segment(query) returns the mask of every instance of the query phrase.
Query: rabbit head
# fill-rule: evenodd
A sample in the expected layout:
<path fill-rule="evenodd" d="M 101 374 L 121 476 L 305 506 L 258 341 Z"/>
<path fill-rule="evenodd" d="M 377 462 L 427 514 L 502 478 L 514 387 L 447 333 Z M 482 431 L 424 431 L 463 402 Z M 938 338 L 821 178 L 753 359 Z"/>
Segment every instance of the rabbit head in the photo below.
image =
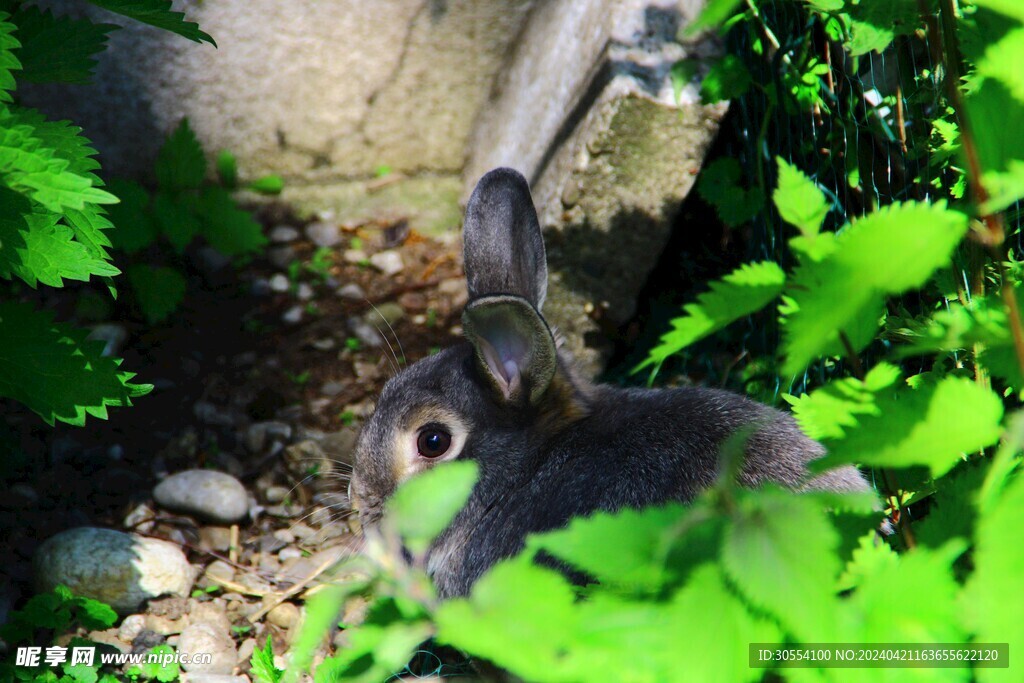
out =
<path fill-rule="evenodd" d="M 526 180 L 515 170 L 500 168 L 487 173 L 478 183 L 467 205 L 464 226 L 464 259 L 469 298 L 462 317 L 465 340 L 417 362 L 397 374 L 385 385 L 373 414 L 361 431 L 350 493 L 364 525 L 377 521 L 383 504 L 401 481 L 438 463 L 459 458 L 487 458 L 492 467 L 504 461 L 510 469 L 544 430 L 585 411 L 585 401 L 565 359 L 559 358 L 554 335 L 541 313 L 547 289 L 547 266 L 541 230 Z"/>

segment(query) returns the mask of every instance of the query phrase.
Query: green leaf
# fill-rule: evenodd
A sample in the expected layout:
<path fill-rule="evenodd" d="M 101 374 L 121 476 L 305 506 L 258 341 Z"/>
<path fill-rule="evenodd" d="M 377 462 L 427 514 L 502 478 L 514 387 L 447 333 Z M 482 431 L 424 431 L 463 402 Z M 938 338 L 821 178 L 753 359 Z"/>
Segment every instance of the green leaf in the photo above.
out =
<path fill-rule="evenodd" d="M 130 254 L 145 248 L 154 243 L 157 237 L 157 227 L 149 211 L 150 195 L 141 185 L 131 181 L 115 179 L 109 183 L 109 189 L 119 197 L 120 203 L 109 208 L 110 219 L 115 227 L 111 234 L 113 246 Z"/>
<path fill-rule="evenodd" d="M 275 195 L 279 194 L 283 191 L 284 182 L 280 175 L 268 175 L 260 178 L 249 184 L 249 189 L 262 194 Z"/>
<path fill-rule="evenodd" d="M 855 4 L 847 4 L 844 8 L 848 13 L 850 29 L 850 41 L 845 45 L 851 55 L 856 56 L 872 51 L 881 52 L 892 43 L 897 36 L 911 34 L 924 25 L 922 14 L 922 3 L 918 0 L 861 0 Z"/>
<path fill-rule="evenodd" d="M 1019 586 L 1020 570 L 1024 563 L 1024 544 L 1019 541 L 1021 531 L 1024 527 L 1024 477 L 1017 476 L 1003 492 L 991 509 L 983 512 L 978 520 L 973 557 L 975 569 L 964 590 L 961 602 L 962 610 L 967 623 L 974 633 L 974 643 L 1009 642 L 1010 652 L 1024 652 L 1024 621 L 1020 617 L 1024 604 Z M 1006 670 L 978 668 L 975 672 L 980 682 L 1011 680 Z"/>
<path fill-rule="evenodd" d="M 229 193 L 222 188 L 215 186 L 207 186 L 191 206 L 200 217 L 203 223 L 202 234 L 213 248 L 225 255 L 232 256 L 259 251 L 267 242 L 261 226 L 250 213 L 239 208 Z"/>
<path fill-rule="evenodd" d="M 0 109 L 0 176 L 9 187 L 26 193 L 50 210 L 59 213 L 65 208 L 82 209 L 89 203 L 101 204 L 117 202 L 117 197 L 96 187 L 90 177 L 71 171 L 71 164 L 54 149 L 46 147 L 41 138 L 37 136 L 33 127 L 20 122 L 16 114 L 8 109 Z"/>
<path fill-rule="evenodd" d="M 987 470 L 979 466 L 969 464 L 943 477 L 936 481 L 936 491 L 930 498 L 928 513 L 923 520 L 914 522 L 914 535 L 919 544 L 935 548 L 941 547 L 951 539 L 958 538 L 965 540 L 972 538 L 975 520 L 976 496 Z"/>
<path fill-rule="evenodd" d="M 845 378 L 832 381 L 809 394 L 803 394 L 799 398 L 788 395 L 782 397 L 793 406 L 793 414 L 803 432 L 814 440 L 842 438 L 846 429 L 858 425 L 858 416 L 879 413 L 874 399 L 879 392 L 893 386 L 900 377 L 899 367 L 886 363 L 881 363 L 870 370 L 863 381 L 856 378 Z"/>
<path fill-rule="evenodd" d="M 696 77 L 699 69 L 699 61 L 690 59 L 683 59 L 674 63 L 670 70 L 669 74 L 673 89 L 674 101 L 679 105 L 682 92 L 686 85 Z"/>
<path fill-rule="evenodd" d="M 652 591 L 659 589 L 666 579 L 665 559 L 677 525 L 686 512 L 681 505 L 669 505 L 661 508 L 650 508 L 643 510 L 624 509 L 614 513 L 598 512 L 587 518 L 576 518 L 564 529 L 529 536 L 526 549 L 531 552 L 542 550 L 591 576 L 605 585 Z M 611 554 L 604 552 L 607 547 L 616 547 L 616 552 Z"/>
<path fill-rule="evenodd" d="M 18 276 L 34 289 L 39 281 L 48 286 L 62 287 L 65 279 L 86 281 L 92 276 L 111 276 L 119 274 L 119 270 L 106 261 L 91 254 L 87 248 L 74 240 L 72 229 L 57 222 L 59 216 L 38 208 L 34 210 L 26 199 L 8 189 L 0 187 L 0 277 Z"/>
<path fill-rule="evenodd" d="M 723 23 L 728 20 L 741 5 L 742 0 L 710 0 L 701 11 L 697 18 L 684 29 L 684 36 L 691 36 L 708 29 L 716 29 Z"/>
<path fill-rule="evenodd" d="M 977 6 L 987 8 L 1005 15 L 1020 22 L 1024 23 L 1024 7 L 1016 0 L 973 0 L 971 3 Z"/>
<path fill-rule="evenodd" d="M 722 157 L 707 165 L 700 174 L 697 185 L 698 193 L 707 201 L 713 205 L 722 221 L 732 228 L 751 220 L 764 206 L 764 197 L 759 187 L 745 189 L 738 184 L 743 172 L 739 164 L 734 158 Z"/>
<path fill-rule="evenodd" d="M 251 672 L 256 683 L 280 683 L 282 682 L 285 671 L 277 668 L 274 661 L 271 636 L 268 633 L 265 646 L 263 648 L 255 647 L 250 660 Z"/>
<path fill-rule="evenodd" d="M 200 188 L 204 180 L 206 171 L 206 160 L 202 147 L 191 128 L 187 118 L 183 118 L 176 129 L 167 139 L 158 153 L 155 171 L 160 188 L 167 191 L 176 191 Z"/>
<path fill-rule="evenodd" d="M 117 614 L 110 606 L 97 600 L 82 596 L 78 596 L 73 599 L 77 617 L 81 625 L 88 630 L 101 630 L 111 627 L 117 620 Z"/>
<path fill-rule="evenodd" d="M 835 582 L 840 568 L 835 552 L 840 540 L 824 509 L 814 500 L 778 490 L 765 490 L 744 495 L 726 530 L 722 554 L 722 566 L 743 595 L 753 604 L 771 613 L 795 636 L 807 642 L 828 642 L 835 603 Z"/>
<path fill-rule="evenodd" d="M 178 309 L 184 297 L 186 289 L 186 278 L 176 269 L 168 267 L 156 267 L 145 264 L 136 264 L 128 267 L 126 273 L 133 289 L 140 308 L 149 323 L 153 325 L 163 322 Z"/>
<path fill-rule="evenodd" d="M 102 356 L 103 342 L 86 340 L 87 332 L 54 322 L 52 313 L 34 310 L 25 303 L 0 303 L 0 395 L 23 403 L 51 425 L 57 420 L 78 426 L 84 425 L 87 415 L 106 420 L 108 406 L 129 406 L 132 398 L 148 394 L 153 386 L 130 383 L 134 374 L 120 370 L 120 360 Z"/>
<path fill-rule="evenodd" d="M 929 467 L 934 477 L 942 476 L 968 453 L 976 452 L 998 440 L 1001 434 L 1002 402 L 993 392 L 965 378 L 951 376 L 916 389 L 905 387 L 895 393 L 876 397 L 876 412 L 858 417 L 858 425 L 847 429 L 844 438 L 826 441 L 827 455 L 811 464 L 812 470 L 821 471 L 841 464 L 852 463 L 897 468 L 918 465 Z"/>
<path fill-rule="evenodd" d="M 343 681 L 350 683 L 376 683 L 389 680 L 406 667 L 418 647 L 431 636 L 432 628 L 427 622 L 419 621 L 411 623 L 394 622 L 385 626 L 365 625 L 350 631 L 349 643 L 332 658 L 317 667 L 316 683 Z"/>
<path fill-rule="evenodd" d="M 20 61 L 12 52 L 20 47 L 20 41 L 13 35 L 17 29 L 16 25 L 10 21 L 10 15 L 5 12 L 0 12 L 0 102 L 8 103 L 14 101 L 10 93 L 16 89 L 16 81 L 14 76 L 11 72 L 22 68 Z"/>
<path fill-rule="evenodd" d="M 659 344 L 649 352 L 648 357 L 636 370 L 652 365 L 659 366 L 668 358 L 695 342 L 720 330 L 736 320 L 743 318 L 763 308 L 780 294 L 785 284 L 785 273 L 778 264 L 768 261 L 745 264 L 717 281 L 711 282 L 708 291 L 698 296 L 697 302 L 684 306 L 684 316 L 672 320 L 672 330 L 661 337 Z"/>
<path fill-rule="evenodd" d="M 182 253 L 195 236 L 202 230 L 202 223 L 187 202 L 179 201 L 174 196 L 158 192 L 153 201 L 153 214 L 161 232 L 178 252 Z"/>
<path fill-rule="evenodd" d="M 780 157 L 777 157 L 778 169 L 778 185 L 773 194 L 773 200 L 783 220 L 798 228 L 804 237 L 811 240 L 818 234 L 830 209 L 823 193 L 814 182 L 795 167 Z"/>
<path fill-rule="evenodd" d="M 237 187 L 238 181 L 237 163 L 236 158 L 229 150 L 222 150 L 218 155 L 216 161 L 216 169 L 221 183 L 227 190 L 233 190 Z"/>
<path fill-rule="evenodd" d="M 326 584 L 324 589 L 317 592 L 306 604 L 306 613 L 300 629 L 291 646 L 288 668 L 283 680 L 292 683 L 299 679 L 301 673 L 307 669 L 316 648 L 330 628 L 337 623 L 340 609 L 346 592 L 343 586 Z"/>
<path fill-rule="evenodd" d="M 170 0 L 88 0 L 93 4 L 126 17 L 172 32 L 196 42 L 207 42 L 216 48 L 216 43 L 209 35 L 202 31 L 196 23 L 185 20 L 185 15 L 180 12 L 172 11 Z"/>
<path fill-rule="evenodd" d="M 440 464 L 404 482 L 388 502 L 388 511 L 385 523 L 399 534 L 411 552 L 418 554 L 424 552 L 438 535 L 448 526 L 469 498 L 477 479 L 478 470 L 475 461 L 454 461 Z"/>
<path fill-rule="evenodd" d="M 97 24 L 85 19 L 75 19 L 65 16 L 56 16 L 49 12 L 30 5 L 20 7 L 11 19 L 18 27 L 18 36 L 22 46 L 18 54 L 24 71 L 20 77 L 29 82 L 56 82 L 76 84 L 90 84 L 97 62 L 94 56 L 105 49 L 108 34 L 119 27 L 111 24 Z"/>
<path fill-rule="evenodd" d="M 529 557 L 520 556 L 495 565 L 476 583 L 469 598 L 445 601 L 436 609 L 435 620 L 440 640 L 510 669 L 526 680 L 559 680 L 551 674 L 562 669 L 564 657 L 572 650 L 579 617 L 574 607 L 575 593 L 572 587 L 560 573 L 533 564 Z"/>
<path fill-rule="evenodd" d="M 1001 81 L 987 78 L 979 88 L 972 91 L 964 100 L 982 171 L 981 180 L 990 198 L 978 208 L 984 213 L 992 213 L 1005 209 L 1019 199 L 1024 197 L 1024 137 L 1012 134 L 1024 126 L 1024 107 Z"/>
<path fill-rule="evenodd" d="M 753 81 L 749 72 L 740 58 L 734 55 L 727 55 L 715 63 L 701 84 L 701 99 L 706 104 L 711 104 L 721 101 L 739 98 L 749 90 Z"/>
<path fill-rule="evenodd" d="M 922 286 L 935 270 L 947 264 L 954 249 L 968 230 L 966 215 L 946 208 L 943 201 L 932 205 L 921 203 L 892 204 L 852 223 L 834 241 L 834 248 L 819 260 L 805 259 L 791 279 L 783 309 L 785 361 L 782 370 L 787 376 L 799 373 L 817 356 L 843 349 L 839 336 L 846 334 L 855 352 L 864 346 L 877 330 L 880 307 L 885 295 L 896 294 Z"/>

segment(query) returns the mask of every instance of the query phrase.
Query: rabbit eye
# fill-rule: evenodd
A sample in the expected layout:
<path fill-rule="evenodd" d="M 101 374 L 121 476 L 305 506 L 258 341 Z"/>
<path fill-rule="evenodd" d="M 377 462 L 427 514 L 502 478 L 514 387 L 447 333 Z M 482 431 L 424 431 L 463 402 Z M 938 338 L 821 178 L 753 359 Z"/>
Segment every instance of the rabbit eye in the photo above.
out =
<path fill-rule="evenodd" d="M 429 458 L 436 458 L 445 454 L 450 449 L 452 438 L 448 432 L 436 427 L 427 427 L 420 432 L 417 441 L 417 447 L 420 455 Z"/>

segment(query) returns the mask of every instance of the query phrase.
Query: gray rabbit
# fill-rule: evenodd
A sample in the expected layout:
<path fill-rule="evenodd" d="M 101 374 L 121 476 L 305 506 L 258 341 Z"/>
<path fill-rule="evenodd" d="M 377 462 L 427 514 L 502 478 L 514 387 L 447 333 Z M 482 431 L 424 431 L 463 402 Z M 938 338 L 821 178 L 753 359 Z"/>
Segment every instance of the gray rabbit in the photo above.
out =
<path fill-rule="evenodd" d="M 428 552 L 427 565 L 441 597 L 465 595 L 489 566 L 520 551 L 528 534 L 564 526 L 573 517 L 606 510 L 691 500 L 719 475 L 719 446 L 739 429 L 752 426 L 738 482 L 751 488 L 768 481 L 790 487 L 845 491 L 869 489 L 858 470 L 844 466 L 809 480 L 806 463 L 824 454 L 822 446 L 803 435 L 791 416 L 727 391 L 704 388 L 640 389 L 591 384 L 574 373 L 571 359 L 557 349 L 555 338 L 542 314 L 547 284 L 546 250 L 527 182 L 517 171 L 501 168 L 487 173 L 476 186 L 465 212 L 464 251 L 469 300 L 463 315 L 465 341 L 409 366 L 388 382 L 359 438 L 350 493 L 365 528 L 374 525 L 398 483 L 436 463 L 459 458 L 476 460 L 481 475 L 466 506 Z"/>

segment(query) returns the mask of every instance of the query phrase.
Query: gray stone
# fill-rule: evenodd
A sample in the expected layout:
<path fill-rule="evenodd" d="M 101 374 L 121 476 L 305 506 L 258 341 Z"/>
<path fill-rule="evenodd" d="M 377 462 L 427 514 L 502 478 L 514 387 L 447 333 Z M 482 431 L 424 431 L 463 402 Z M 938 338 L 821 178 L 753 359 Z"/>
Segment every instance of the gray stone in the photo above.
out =
<path fill-rule="evenodd" d="M 247 429 L 244 436 L 245 444 L 251 453 L 261 453 L 271 442 L 285 442 L 291 439 L 293 430 L 288 423 L 277 421 L 265 421 L 251 424 Z"/>
<path fill-rule="evenodd" d="M 231 674 L 237 659 L 237 651 L 234 641 L 220 623 L 201 621 L 197 623 L 191 623 L 182 630 L 178 643 L 178 650 L 187 653 L 208 653 L 211 661 L 202 663 L 182 663 L 181 667 L 190 673 L 189 679 L 194 680 L 191 673 L 224 674 Z"/>
<path fill-rule="evenodd" d="M 385 250 L 373 254 L 369 258 L 370 264 L 387 276 L 391 276 L 395 275 L 403 270 L 405 266 L 401 254 L 396 250 Z"/>
<path fill-rule="evenodd" d="M 186 596 L 194 583 L 195 571 L 177 546 L 168 542 L 107 529 L 80 527 L 61 532 L 44 542 L 35 553 L 33 564 L 36 587 L 43 593 L 60 584 L 68 586 L 73 593 L 105 602 L 121 614 L 131 614 L 145 600 L 167 594 Z"/>
<path fill-rule="evenodd" d="M 320 351 L 330 351 L 336 347 L 337 343 L 333 338 L 329 337 L 313 341 L 311 345 L 316 349 Z"/>
<path fill-rule="evenodd" d="M 294 248 L 290 245 L 278 245 L 267 250 L 267 260 L 275 267 L 281 269 L 287 269 L 296 259 L 296 253 Z"/>
<path fill-rule="evenodd" d="M 321 389 L 321 394 L 325 396 L 332 397 L 341 394 L 345 389 L 347 385 L 346 383 L 334 381 L 330 381 L 325 383 L 324 383 Z"/>
<path fill-rule="evenodd" d="M 371 348 L 378 348 L 384 345 L 384 341 L 379 330 L 361 318 L 353 317 L 346 322 L 350 333 L 362 343 Z"/>
<path fill-rule="evenodd" d="M 398 304 L 394 302 L 385 302 L 371 308 L 364 317 L 366 323 L 382 330 L 392 327 L 400 321 L 405 315 L 405 310 Z"/>
<path fill-rule="evenodd" d="M 319 247 L 332 247 L 341 243 L 342 239 L 341 232 L 338 225 L 332 222 L 325 222 L 318 221 L 308 224 L 305 229 L 307 237 L 315 244 Z"/>
<path fill-rule="evenodd" d="M 126 643 L 130 643 L 145 629 L 146 615 L 138 614 L 126 616 L 118 630 L 118 637 Z"/>
<path fill-rule="evenodd" d="M 299 284 L 296 295 L 299 300 L 307 301 L 313 298 L 314 294 L 313 288 L 307 283 L 304 282 Z"/>
<path fill-rule="evenodd" d="M 268 612 L 266 618 L 270 623 L 285 629 L 289 629 L 293 627 L 298 623 L 300 616 L 299 608 L 295 605 L 289 602 L 282 602 Z"/>
<path fill-rule="evenodd" d="M 154 500 L 161 506 L 170 510 L 193 514 L 215 522 L 224 523 L 238 522 L 245 517 L 248 507 L 246 491 L 242 484 L 232 476 L 221 472 L 195 469 L 179 472 L 168 477 L 158 484 L 153 491 Z"/>
<path fill-rule="evenodd" d="M 297 305 L 288 309 L 281 317 L 282 321 L 287 324 L 298 324 L 302 320 L 304 311 L 302 305 Z"/>
<path fill-rule="evenodd" d="M 336 294 L 341 298 L 358 301 L 361 301 L 365 299 L 366 295 L 363 289 L 357 284 L 353 283 L 349 283 L 337 289 Z"/>
<path fill-rule="evenodd" d="M 273 504 L 279 503 L 285 500 L 289 495 L 291 491 L 288 487 L 275 485 L 267 488 L 264 494 L 267 501 Z"/>
<path fill-rule="evenodd" d="M 611 346 L 588 311 L 598 310 L 612 326 L 624 324 L 634 314 L 636 298 L 668 240 L 670 228 L 682 202 L 690 190 L 727 105 L 702 106 L 696 84 L 686 84 L 677 103 L 670 78 L 670 67 L 682 58 L 706 58 L 715 48 L 709 43 L 680 44 L 674 37 L 702 8 L 705 0 L 598 0 L 584 3 L 566 0 L 538 3 L 491 101 L 482 110 L 465 174 L 467 193 L 483 173 L 497 166 L 513 166 L 530 179 L 547 246 L 550 276 L 545 316 L 565 338 L 567 347 L 589 372 L 600 370 Z M 575 64 L 585 68 L 551 69 L 550 64 Z"/>
<path fill-rule="evenodd" d="M 287 225 L 277 225 L 269 232 L 269 238 L 271 242 L 282 244 L 292 242 L 296 240 L 300 237 L 300 232 L 294 227 Z"/>
<path fill-rule="evenodd" d="M 283 293 L 288 291 L 290 287 L 290 282 L 287 276 L 281 273 L 277 273 L 270 278 L 269 283 L 269 287 L 272 292 Z"/>
<path fill-rule="evenodd" d="M 368 261 L 367 253 L 360 249 L 348 249 L 343 252 L 343 258 L 347 263 L 358 264 Z"/>

